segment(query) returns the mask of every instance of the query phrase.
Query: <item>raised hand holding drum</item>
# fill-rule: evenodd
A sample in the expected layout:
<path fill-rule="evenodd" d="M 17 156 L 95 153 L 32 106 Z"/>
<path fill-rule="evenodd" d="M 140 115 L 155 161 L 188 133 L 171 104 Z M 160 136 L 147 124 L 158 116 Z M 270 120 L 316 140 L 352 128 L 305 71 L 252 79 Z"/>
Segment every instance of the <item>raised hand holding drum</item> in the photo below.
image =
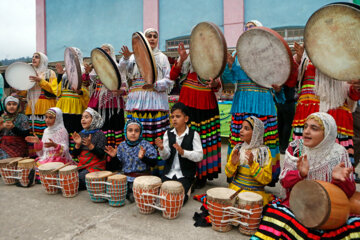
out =
<path fill-rule="evenodd" d="M 290 75 L 292 67 L 292 55 L 287 43 L 277 32 L 265 27 L 255 27 L 246 31 L 239 37 L 236 48 L 238 59 L 240 65 L 249 77 L 258 84 L 269 89 L 274 85 L 280 86 L 286 82 Z"/>
<path fill-rule="evenodd" d="M 194 27 L 191 33 L 190 40 L 190 57 L 192 65 L 195 71 L 201 79 L 199 79 L 204 85 L 210 78 L 215 79 L 221 75 L 224 70 L 226 66 L 227 51 L 227 47 L 225 39 L 220 29 L 216 24 L 209 22 L 201 22 Z"/>

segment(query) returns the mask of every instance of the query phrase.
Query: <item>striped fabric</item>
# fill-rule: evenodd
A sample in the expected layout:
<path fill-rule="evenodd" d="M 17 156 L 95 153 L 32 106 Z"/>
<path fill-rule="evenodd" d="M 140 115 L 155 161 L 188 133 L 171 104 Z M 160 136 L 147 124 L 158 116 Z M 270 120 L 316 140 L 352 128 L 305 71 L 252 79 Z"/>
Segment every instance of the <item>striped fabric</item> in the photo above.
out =
<path fill-rule="evenodd" d="M 157 111 L 135 111 L 127 113 L 127 119 L 135 119 L 141 122 L 143 126 L 143 139 L 147 141 L 151 144 L 157 149 L 157 147 L 155 144 L 155 140 L 158 136 L 162 138 L 166 131 L 170 127 L 169 118 L 169 112 Z M 160 158 L 158 153 L 158 161 L 157 166 L 151 169 L 153 175 L 161 176 L 163 172 L 165 161 Z"/>
<path fill-rule="evenodd" d="M 337 229 L 324 231 L 322 230 L 308 229 L 295 219 L 294 215 L 289 208 L 280 204 L 272 203 L 274 204 L 269 205 L 265 212 L 263 214 L 263 218 L 259 227 L 256 233 L 249 239 L 253 240 L 264 239 L 268 240 L 277 239 L 292 239 L 296 240 L 317 239 L 338 239 L 336 240 L 345 239 L 360 239 L 360 217 L 356 216 L 350 217 L 345 225 Z"/>
<path fill-rule="evenodd" d="M 240 138 L 240 132 L 243 122 L 247 117 L 254 116 L 260 119 L 264 124 L 265 131 L 264 136 L 264 144 L 270 148 L 272 159 L 272 176 L 273 182 L 277 181 L 280 171 L 280 158 L 279 143 L 279 139 L 277 127 L 277 116 L 264 116 L 255 114 L 241 113 L 234 113 L 232 117 L 230 128 L 231 132 L 230 139 L 229 138 L 230 143 L 228 149 L 228 156 L 230 156 L 232 150 L 235 145 L 242 142 Z"/>

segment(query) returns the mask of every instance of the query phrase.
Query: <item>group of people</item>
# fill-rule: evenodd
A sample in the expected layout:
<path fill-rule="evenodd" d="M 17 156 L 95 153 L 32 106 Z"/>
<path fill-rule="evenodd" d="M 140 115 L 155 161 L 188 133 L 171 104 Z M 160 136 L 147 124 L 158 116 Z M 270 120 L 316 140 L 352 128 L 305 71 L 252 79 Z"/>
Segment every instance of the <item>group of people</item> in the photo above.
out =
<path fill-rule="evenodd" d="M 179 57 L 171 69 L 168 59 L 158 48 L 158 32 L 151 28 L 144 31 L 155 58 L 158 75 L 154 84 L 147 84 L 141 75 L 134 56 L 126 46 L 121 47 L 122 57 L 118 64 L 122 80 L 120 90 L 111 91 L 106 88 L 90 65 L 83 64 L 80 50 L 76 49 L 82 68 L 82 86 L 80 90 L 72 88 L 62 66 L 56 65 L 57 74 L 47 68 L 47 57 L 39 51 L 33 55 L 32 64 L 38 74 L 29 78 L 36 83 L 34 88 L 27 91 L 19 91 L 4 99 L 4 111 L 0 120 L 0 159 L 20 156 L 24 157 L 37 155 L 38 166 L 51 161 L 77 164 L 79 168 L 79 189 L 86 189 L 85 176 L 88 172 L 122 169 L 128 180 L 128 200 L 133 202 L 132 183 L 136 177 L 151 174 L 161 176 L 163 181 L 174 180 L 181 182 L 187 194 L 193 187 L 201 188 L 210 180 L 217 178 L 221 170 L 221 145 L 219 109 L 215 93 L 221 89 L 221 79 L 212 79 L 206 84 L 199 81 L 190 61 L 190 52 L 180 43 L 178 47 Z M 221 77 L 223 81 L 236 84 L 231 111 L 231 132 L 225 170 L 230 189 L 255 192 L 262 196 L 264 205 L 270 203 L 266 210 L 258 232 L 254 235 L 253 239 L 292 238 L 298 236 L 315 238 L 325 232 L 308 230 L 297 221 L 288 206 L 288 197 L 293 186 L 302 179 L 323 180 L 340 186 L 349 197 L 355 192 L 354 168 L 359 160 L 358 154 L 354 159 L 353 124 L 352 112 L 360 99 L 360 80 L 354 80 L 350 84 L 332 79 L 319 71 L 310 61 L 302 45 L 295 44 L 292 73 L 284 86 L 275 86 L 271 89 L 260 86 L 250 79 L 240 65 L 235 52 L 228 55 L 226 67 Z M 277 117 L 278 113 L 277 105 L 286 103 L 288 91 L 298 85 L 299 96 L 292 125 L 293 135 L 288 132 L 279 150 L 279 138 Z M 179 101 L 169 110 L 168 95 L 175 80 L 182 79 Z M 278 179 L 286 192 L 286 198 L 281 201 L 265 191 L 264 186 L 274 186 Z M 109 43 L 101 46 L 116 62 L 114 49 Z M 246 24 L 245 30 L 262 25 L 259 21 L 253 20 Z M 21 113 L 21 96 L 27 99 L 25 115 Z M 284 167 L 280 170 L 280 150 L 285 151 Z M 358 220 L 351 218 L 346 231 L 354 230 L 353 224 Z M 289 229 L 286 224 L 295 222 Z M 189 199 L 186 193 L 185 202 Z"/>

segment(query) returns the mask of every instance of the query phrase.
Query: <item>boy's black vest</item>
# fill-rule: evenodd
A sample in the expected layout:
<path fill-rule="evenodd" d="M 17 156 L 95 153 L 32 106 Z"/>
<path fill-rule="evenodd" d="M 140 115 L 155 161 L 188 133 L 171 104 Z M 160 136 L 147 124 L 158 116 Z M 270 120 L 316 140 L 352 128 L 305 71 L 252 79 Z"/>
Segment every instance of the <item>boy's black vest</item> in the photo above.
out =
<path fill-rule="evenodd" d="M 171 169 L 174 160 L 175 154 L 178 154 L 176 150 L 173 146 L 176 142 L 176 134 L 170 131 L 174 128 L 167 130 L 169 142 L 169 146 L 171 151 L 170 153 L 171 153 L 170 157 L 165 162 L 164 171 L 164 175 L 168 174 Z M 189 177 L 192 178 L 195 176 L 196 172 L 196 163 L 186 158 L 181 157 L 181 155 L 178 155 L 179 160 L 182 173 L 185 177 Z M 191 129 L 189 129 L 189 133 L 184 136 L 181 146 L 184 150 L 187 150 L 192 151 L 193 149 L 193 140 L 195 131 Z"/>

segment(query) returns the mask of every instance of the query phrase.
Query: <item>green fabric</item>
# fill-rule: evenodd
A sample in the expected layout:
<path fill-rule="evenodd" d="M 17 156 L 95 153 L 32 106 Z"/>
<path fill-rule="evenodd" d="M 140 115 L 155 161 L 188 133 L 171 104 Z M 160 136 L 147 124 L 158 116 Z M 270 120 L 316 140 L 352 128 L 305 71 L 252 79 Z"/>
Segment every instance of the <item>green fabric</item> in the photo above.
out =
<path fill-rule="evenodd" d="M 230 101 L 227 101 L 223 102 L 218 102 L 219 106 L 220 118 L 220 123 L 221 137 L 229 137 L 231 132 L 230 133 L 231 116 L 230 109 L 231 111 L 232 102 Z"/>

